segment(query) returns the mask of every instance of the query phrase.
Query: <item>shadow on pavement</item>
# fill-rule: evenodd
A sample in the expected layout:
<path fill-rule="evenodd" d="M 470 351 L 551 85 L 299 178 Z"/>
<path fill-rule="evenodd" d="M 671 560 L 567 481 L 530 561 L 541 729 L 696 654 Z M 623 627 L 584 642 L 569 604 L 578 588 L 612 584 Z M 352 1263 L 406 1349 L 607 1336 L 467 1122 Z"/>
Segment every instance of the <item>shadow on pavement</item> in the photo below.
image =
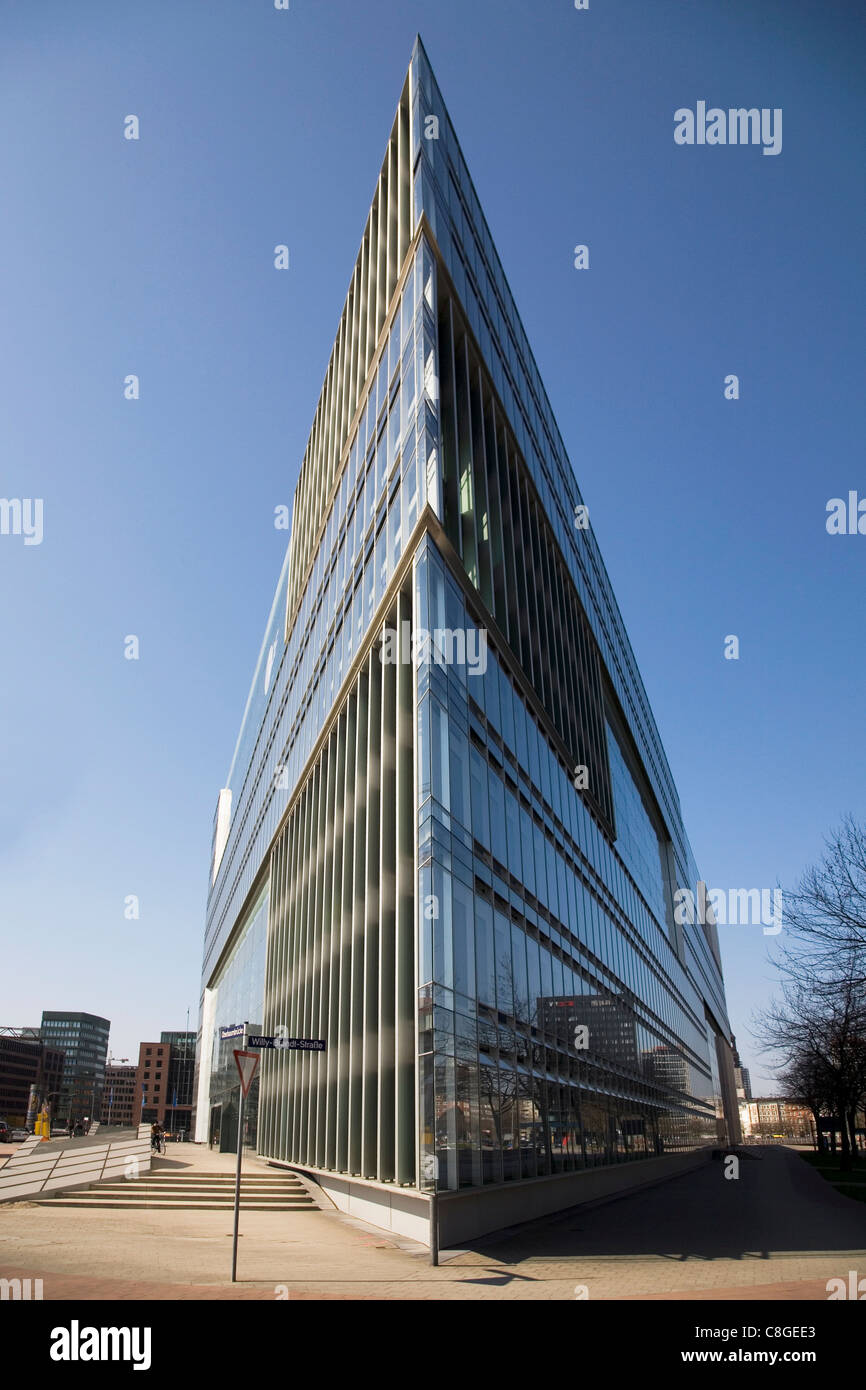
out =
<path fill-rule="evenodd" d="M 738 1178 L 725 1178 L 725 1163 L 708 1158 L 704 1165 L 679 1177 L 629 1195 L 577 1208 L 465 1243 L 464 1250 L 511 1265 L 530 1260 L 655 1258 L 668 1261 L 761 1260 L 775 1256 L 846 1252 L 866 1253 L 866 1204 L 842 1196 L 794 1152 L 783 1147 L 769 1146 L 751 1151 L 762 1162 L 740 1162 Z"/>

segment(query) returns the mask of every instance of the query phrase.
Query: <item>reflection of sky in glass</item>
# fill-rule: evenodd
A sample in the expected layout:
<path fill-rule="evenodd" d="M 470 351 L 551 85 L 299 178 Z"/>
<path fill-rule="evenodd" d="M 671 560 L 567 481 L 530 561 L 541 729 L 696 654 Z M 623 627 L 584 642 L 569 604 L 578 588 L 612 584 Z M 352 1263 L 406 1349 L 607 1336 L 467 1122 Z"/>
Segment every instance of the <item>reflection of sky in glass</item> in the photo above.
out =
<path fill-rule="evenodd" d="M 270 689 L 274 663 L 282 640 L 285 617 L 289 554 L 287 550 L 268 620 L 229 773 L 225 785 L 239 792 L 249 764 L 255 738 L 262 723 Z"/>
<path fill-rule="evenodd" d="M 267 887 L 250 913 L 219 979 L 214 1021 L 213 1052 L 213 1064 L 215 1071 L 220 1063 L 220 1048 L 219 1029 L 248 1022 L 260 1028 L 263 1011 L 263 994 L 269 893 Z M 223 1052 L 227 1050 L 228 1060 L 233 1066 L 232 1049 L 239 1045 L 236 1038 L 222 1044 Z"/>
<path fill-rule="evenodd" d="M 624 759 L 613 729 L 607 724 L 609 759 L 613 791 L 617 834 L 616 849 L 626 864 L 661 926 L 665 925 L 665 899 L 658 837 L 646 809 L 639 790 Z"/>

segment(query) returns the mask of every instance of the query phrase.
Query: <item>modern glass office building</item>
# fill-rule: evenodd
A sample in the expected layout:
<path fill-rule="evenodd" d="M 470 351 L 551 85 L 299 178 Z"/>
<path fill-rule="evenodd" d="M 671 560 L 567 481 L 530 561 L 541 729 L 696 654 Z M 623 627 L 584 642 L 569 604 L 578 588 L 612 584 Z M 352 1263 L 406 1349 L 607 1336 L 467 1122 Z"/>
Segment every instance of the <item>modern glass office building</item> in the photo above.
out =
<path fill-rule="evenodd" d="M 229 775 L 215 814 L 199 1046 L 197 1138 L 206 1141 L 237 1104 L 230 1027 L 324 1041 L 324 1050 L 265 1051 L 248 1139 L 262 1156 L 312 1172 L 338 1203 L 378 1223 L 423 1236 L 434 1186 L 450 1233 L 464 1235 L 575 1201 L 588 1174 L 662 1163 L 739 1132 L 716 928 L 678 924 L 673 894 L 698 882 L 669 767 L 603 562 L 517 310 L 428 60 L 419 39 L 406 77 L 299 475 L 291 535 Z"/>
<path fill-rule="evenodd" d="M 101 1113 L 110 1028 L 110 1020 L 84 1012 L 65 1012 L 43 1011 L 40 1034 L 45 1045 L 62 1050 L 65 1054 L 62 1078 L 58 1094 L 49 1098 L 54 1123 L 73 1125 L 79 1121 L 98 1119 Z"/>

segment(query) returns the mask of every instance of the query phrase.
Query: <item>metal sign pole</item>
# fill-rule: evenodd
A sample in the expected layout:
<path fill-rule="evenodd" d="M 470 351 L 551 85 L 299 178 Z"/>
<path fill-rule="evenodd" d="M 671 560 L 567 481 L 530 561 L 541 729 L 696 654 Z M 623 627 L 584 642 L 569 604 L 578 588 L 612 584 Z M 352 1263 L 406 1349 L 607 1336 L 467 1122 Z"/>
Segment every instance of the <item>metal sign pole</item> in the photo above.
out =
<path fill-rule="evenodd" d="M 432 1266 L 439 1266 L 439 1240 L 438 1217 L 438 1191 L 434 1185 L 430 1200 L 430 1262 Z"/>
<path fill-rule="evenodd" d="M 244 1111 L 246 1096 L 257 1070 L 259 1061 L 259 1053 L 247 1051 L 248 1033 L 245 1025 L 243 1035 L 244 1048 L 233 1052 L 240 1080 L 240 1090 L 238 1119 L 236 1180 L 235 1184 L 232 1265 L 231 1281 L 236 1283 L 237 1253 L 242 1157 Z"/>
<path fill-rule="evenodd" d="M 237 1158 L 234 1204 L 234 1218 L 231 1281 L 236 1283 L 237 1254 L 239 1223 L 239 1211 L 241 1176 L 243 1124 L 245 1101 L 244 1086 L 241 1084 L 238 1123 Z"/>

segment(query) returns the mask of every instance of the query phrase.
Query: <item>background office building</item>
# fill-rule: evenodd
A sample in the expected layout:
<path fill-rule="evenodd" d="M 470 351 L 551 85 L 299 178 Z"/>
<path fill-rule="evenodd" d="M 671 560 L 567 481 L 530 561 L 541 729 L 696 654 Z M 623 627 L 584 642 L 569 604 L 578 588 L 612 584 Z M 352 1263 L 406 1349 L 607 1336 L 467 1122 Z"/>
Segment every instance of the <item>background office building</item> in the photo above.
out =
<path fill-rule="evenodd" d="M 64 1052 L 43 1041 L 38 1027 L 0 1027 L 0 1117 L 11 1126 L 24 1126 L 27 1119 L 32 1086 L 36 1088 L 36 1098 L 54 1106 L 61 1088 L 64 1062 Z"/>
<path fill-rule="evenodd" d="M 197 1033 L 163 1031 L 159 1042 L 142 1042 L 140 1046 L 133 1101 L 134 1123 L 158 1121 L 169 1133 L 190 1132 L 192 1122 L 193 1094 Z"/>
<path fill-rule="evenodd" d="M 65 1053 L 63 1076 L 57 1101 L 51 1112 L 53 1121 L 60 1124 L 99 1119 L 101 1111 L 110 1024 L 109 1020 L 83 1012 L 50 1012 L 43 1012 L 40 1031 L 43 1042 Z"/>
<path fill-rule="evenodd" d="M 100 1120 L 105 1125 L 131 1127 L 139 1122 L 134 1106 L 137 1074 L 137 1067 L 132 1064 L 109 1064 L 106 1069 Z"/>
<path fill-rule="evenodd" d="M 254 1021 L 265 1033 L 326 1040 L 325 1052 L 264 1052 L 253 1138 L 260 1155 L 313 1172 L 341 1205 L 424 1239 L 432 1185 L 438 1186 L 446 1239 L 521 1218 L 532 1190 L 549 1207 L 570 1205 L 587 1170 L 677 1153 L 739 1132 L 716 928 L 677 924 L 672 894 L 699 881 L 665 754 L 592 530 L 574 525 L 581 497 L 511 293 L 430 66 L 419 40 L 404 84 L 300 472 L 289 548 L 273 602 L 229 775 L 216 807 L 204 957 L 196 1137 L 206 1140 L 236 1086 L 225 1027 Z"/>
<path fill-rule="evenodd" d="M 790 1140 L 805 1144 L 814 1144 L 816 1133 L 814 1117 L 805 1105 L 779 1097 L 750 1098 L 739 1101 L 741 1125 L 744 1137 L 759 1143 L 768 1140 Z M 824 1130 L 829 1136 L 833 1131 L 834 1121 L 828 1118 Z"/>

